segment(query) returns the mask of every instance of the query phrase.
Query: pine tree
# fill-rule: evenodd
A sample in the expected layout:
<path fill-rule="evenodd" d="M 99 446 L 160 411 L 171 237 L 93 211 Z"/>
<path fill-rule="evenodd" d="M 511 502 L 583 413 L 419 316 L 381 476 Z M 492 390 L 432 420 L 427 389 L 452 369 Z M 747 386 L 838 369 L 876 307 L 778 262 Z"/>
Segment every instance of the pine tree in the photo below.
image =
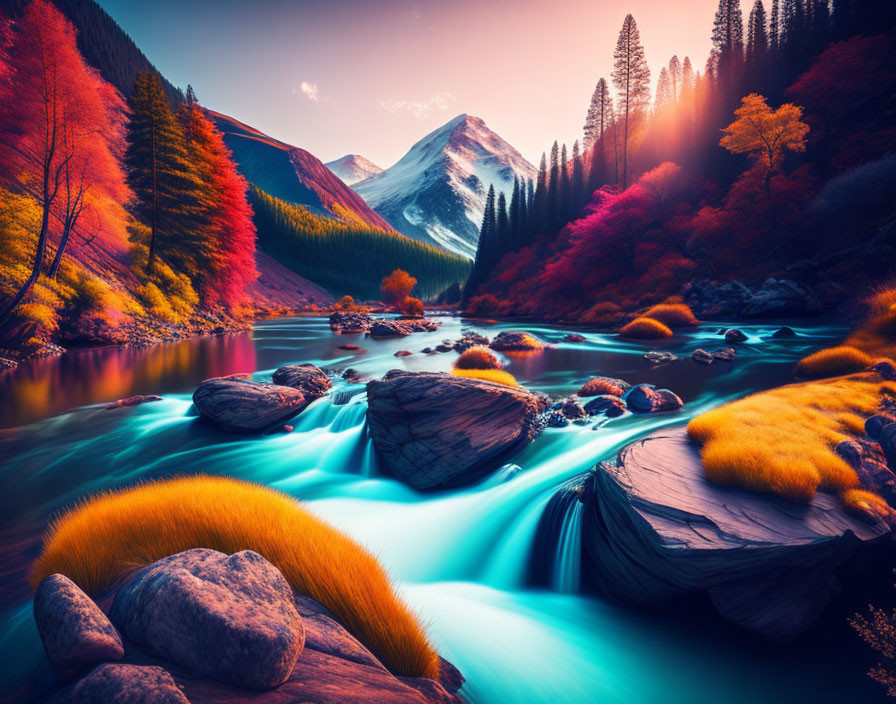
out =
<path fill-rule="evenodd" d="M 510 227 L 509 217 L 505 193 L 501 191 L 498 197 L 496 209 L 496 251 L 493 263 L 495 266 L 505 254 L 513 249 Z"/>
<path fill-rule="evenodd" d="M 589 106 L 584 127 L 583 151 L 587 153 L 602 137 L 607 124 L 607 109 L 610 99 L 606 80 L 602 77 L 596 85 Z"/>
<path fill-rule="evenodd" d="M 747 62 L 751 72 L 754 76 L 763 70 L 767 63 L 768 57 L 768 43 L 766 27 L 766 15 L 762 0 L 756 0 L 749 16 L 747 45 L 746 54 Z"/>
<path fill-rule="evenodd" d="M 152 270 L 156 256 L 169 253 L 175 256 L 194 240 L 197 222 L 199 218 L 202 185 L 191 164 L 182 127 L 172 111 L 158 74 L 140 73 L 137 78 L 130 101 L 131 117 L 128 127 L 128 145 L 124 159 L 129 169 L 128 182 L 137 197 L 135 209 L 137 216 L 149 223 L 150 233 L 148 266 Z"/>
<path fill-rule="evenodd" d="M 719 65 L 719 71 L 725 75 L 734 69 L 743 56 L 743 23 L 739 0 L 719 0 L 719 5 L 715 17 L 712 35 L 712 46 L 718 57 Z"/>
<path fill-rule="evenodd" d="M 571 182 L 566 143 L 561 147 L 560 170 L 560 179 L 558 197 L 558 227 L 567 222 L 569 218 L 569 214 L 572 209 L 572 201 Z"/>
<path fill-rule="evenodd" d="M 682 66 L 677 56 L 675 54 L 670 60 L 668 70 L 672 93 L 672 101 L 677 104 L 681 95 L 683 74 L 682 73 Z"/>
<path fill-rule="evenodd" d="M 599 96 L 598 126 L 599 126 L 598 138 L 591 149 L 588 182 L 588 191 L 593 192 L 607 180 L 607 167 L 608 137 L 613 119 L 613 105 L 606 80 L 601 78 L 598 84 Z"/>
<path fill-rule="evenodd" d="M 466 304 L 475 294 L 479 286 L 486 281 L 493 265 L 496 247 L 496 232 L 495 193 L 494 186 L 490 185 L 488 192 L 480 232 L 476 256 L 464 289 L 463 303 Z"/>
<path fill-rule="evenodd" d="M 780 38 L 780 15 L 779 4 L 780 0 L 772 0 L 772 6 L 768 32 L 770 54 L 774 60 L 779 50 Z"/>
<path fill-rule="evenodd" d="M 572 183 L 571 187 L 572 197 L 572 210 L 568 216 L 573 217 L 579 212 L 586 202 L 586 190 L 584 172 L 583 157 L 580 151 L 578 140 L 575 140 L 572 150 L 572 159 L 573 163 L 572 172 Z"/>
<path fill-rule="evenodd" d="M 623 23 L 614 53 L 614 69 L 612 78 L 619 94 L 618 101 L 619 116 L 623 120 L 622 159 L 622 184 L 625 189 L 628 183 L 629 143 L 631 124 L 649 102 L 650 94 L 649 85 L 650 75 L 636 23 L 632 15 L 628 14 Z"/>
<path fill-rule="evenodd" d="M 674 102 L 672 84 L 667 68 L 663 67 L 660 72 L 657 85 L 654 106 L 654 110 L 658 113 L 670 105 Z"/>
<path fill-rule="evenodd" d="M 549 177 L 547 185 L 546 210 L 546 228 L 552 231 L 558 221 L 559 207 L 560 175 L 559 156 L 559 143 L 555 140 L 551 148 Z"/>
<path fill-rule="evenodd" d="M 520 229 L 521 222 L 520 217 L 521 213 L 520 208 L 520 179 L 515 175 L 509 208 L 510 249 L 514 251 L 520 248 L 521 244 Z"/>

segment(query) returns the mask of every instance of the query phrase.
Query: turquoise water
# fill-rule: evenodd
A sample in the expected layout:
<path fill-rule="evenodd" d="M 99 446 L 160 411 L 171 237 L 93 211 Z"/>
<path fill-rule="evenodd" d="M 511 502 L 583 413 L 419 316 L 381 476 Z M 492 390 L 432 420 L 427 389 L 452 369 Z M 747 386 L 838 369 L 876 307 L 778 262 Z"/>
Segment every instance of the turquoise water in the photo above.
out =
<path fill-rule="evenodd" d="M 366 431 L 364 386 L 341 382 L 294 420 L 294 433 L 239 438 L 210 428 L 193 413 L 189 396 L 199 380 L 217 374 L 251 371 L 260 381 L 285 362 L 310 362 L 329 368 L 353 367 L 363 376 L 380 376 L 390 369 L 447 370 L 456 354 L 421 355 L 418 350 L 459 335 L 466 322 L 445 317 L 440 331 L 378 342 L 358 336 L 332 337 L 325 319 L 303 318 L 262 322 L 250 333 L 129 353 L 87 351 L 0 379 L 0 389 L 13 400 L 2 418 L 7 425 L 45 415 L 44 419 L 2 432 L 2 537 L 8 566 L 0 575 L 9 598 L 0 619 L 0 692 L 14 691 L 25 683 L 45 688 L 52 682 L 34 628 L 19 569 L 38 549 L 35 539 L 50 515 L 83 494 L 173 474 L 203 472 L 234 476 L 268 484 L 307 502 L 312 511 L 353 536 L 381 558 L 409 602 L 419 611 L 440 651 L 460 668 L 468 680 L 463 691 L 472 702 L 527 704 L 563 702 L 664 703 L 872 701 L 880 691 L 863 676 L 871 658 L 837 612 L 789 647 L 764 643 L 720 623 L 703 604 L 687 604 L 671 613 L 632 610 L 579 592 L 578 503 L 564 519 L 549 591 L 528 589 L 526 575 L 536 525 L 547 502 L 560 484 L 611 457 L 627 442 L 665 425 L 685 423 L 692 416 L 732 398 L 789 380 L 794 360 L 843 336 L 843 328 L 793 323 L 800 335 L 796 340 L 769 340 L 778 323 L 742 327 L 750 339 L 738 348 L 738 361 L 703 367 L 686 358 L 695 347 L 722 348 L 718 322 L 677 336 L 660 347 L 684 355 L 680 361 L 654 369 L 642 356 L 646 345 L 590 332 L 583 343 L 563 343 L 564 329 L 543 326 L 469 325 L 490 335 L 512 327 L 529 329 L 555 346 L 540 355 L 505 359 L 506 367 L 524 385 L 553 395 L 570 394 L 595 373 L 672 388 L 687 402 L 682 411 L 654 416 L 625 416 L 599 427 L 579 426 L 548 430 L 508 464 L 473 488 L 422 494 L 382 475 Z M 162 401 L 110 412 L 94 405 L 65 411 L 65 404 L 97 403 L 137 392 L 162 394 Z M 112 368 L 122 378 L 97 390 L 84 376 Z M 29 401 L 33 388 L 59 388 L 52 401 Z M 336 349 L 349 342 L 364 347 L 361 353 Z M 414 351 L 411 357 L 393 357 L 399 348 Z"/>

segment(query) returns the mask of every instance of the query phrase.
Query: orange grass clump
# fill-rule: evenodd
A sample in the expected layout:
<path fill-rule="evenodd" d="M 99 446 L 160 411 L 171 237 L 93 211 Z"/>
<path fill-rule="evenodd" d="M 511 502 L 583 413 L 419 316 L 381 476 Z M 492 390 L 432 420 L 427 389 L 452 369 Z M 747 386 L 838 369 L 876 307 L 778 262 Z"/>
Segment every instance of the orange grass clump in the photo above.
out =
<path fill-rule="evenodd" d="M 643 317 L 658 321 L 671 328 L 679 327 L 694 326 L 698 325 L 699 323 L 688 305 L 681 303 L 662 303 L 654 306 L 644 313 Z"/>
<path fill-rule="evenodd" d="M 90 497 L 54 521 L 45 535 L 43 551 L 34 566 L 33 585 L 52 573 L 64 573 L 89 594 L 98 594 L 132 569 L 191 548 L 210 548 L 229 554 L 252 548 L 280 569 L 295 590 L 323 604 L 396 675 L 435 678 L 438 674 L 438 657 L 417 617 L 397 595 L 383 566 L 359 544 L 314 516 L 293 498 L 267 487 L 235 479 L 200 475 L 156 482 Z"/>
<path fill-rule="evenodd" d="M 638 317 L 620 329 L 620 334 L 626 337 L 637 339 L 659 339 L 673 336 L 672 330 L 666 325 L 659 321 L 645 317 Z"/>
<path fill-rule="evenodd" d="M 870 316 L 846 341 L 846 343 L 872 354 L 896 357 L 896 288 L 880 292 L 870 300 Z"/>
<path fill-rule="evenodd" d="M 500 369 L 501 365 L 497 357 L 485 346 L 475 346 L 467 349 L 458 357 L 454 364 L 454 369 L 469 370 L 483 370 Z"/>
<path fill-rule="evenodd" d="M 515 378 L 509 373 L 499 369 L 464 369 L 456 368 L 451 370 L 451 374 L 458 377 L 474 379 L 490 382 L 507 386 L 517 386 L 519 385 Z"/>
<path fill-rule="evenodd" d="M 873 360 L 868 354 L 854 347 L 844 345 L 821 350 L 806 357 L 798 362 L 795 369 L 795 376 L 803 378 L 811 378 L 834 377 L 858 372 L 869 367 Z"/>
<path fill-rule="evenodd" d="M 888 516 L 892 514 L 892 510 L 887 502 L 881 497 L 871 492 L 860 489 L 850 489 L 843 493 L 841 498 L 846 509 L 855 513 L 880 519 L 884 519 Z"/>
<path fill-rule="evenodd" d="M 728 486 L 736 485 L 755 492 L 771 492 L 796 502 L 810 502 L 818 489 L 842 494 L 858 487 L 859 481 L 855 471 L 833 451 L 837 443 L 848 438 L 858 424 L 856 417 L 867 417 L 877 412 L 882 394 L 896 394 L 896 383 L 879 380 L 876 374 L 864 373 L 831 379 L 788 385 L 749 396 L 698 416 L 688 426 L 688 436 L 703 447 L 701 452 L 706 475 L 713 482 Z"/>

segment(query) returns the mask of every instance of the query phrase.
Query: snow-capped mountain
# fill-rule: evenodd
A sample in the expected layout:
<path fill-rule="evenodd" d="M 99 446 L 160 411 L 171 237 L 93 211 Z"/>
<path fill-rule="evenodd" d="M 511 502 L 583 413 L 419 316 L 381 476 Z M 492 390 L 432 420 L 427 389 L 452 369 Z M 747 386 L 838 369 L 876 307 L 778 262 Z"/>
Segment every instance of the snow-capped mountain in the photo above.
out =
<path fill-rule="evenodd" d="M 488 128 L 480 118 L 462 114 L 420 140 L 391 168 L 352 185 L 368 204 L 397 230 L 408 236 L 469 258 L 475 256 L 487 192 L 490 185 L 494 185 L 496 192 L 504 191 L 509 200 L 515 176 L 526 179 L 535 178 L 536 170 L 517 150 Z"/>
<path fill-rule="evenodd" d="M 351 186 L 369 177 L 382 172 L 384 170 L 364 157 L 356 154 L 348 154 L 334 161 L 326 163 L 325 166 L 347 185 Z"/>

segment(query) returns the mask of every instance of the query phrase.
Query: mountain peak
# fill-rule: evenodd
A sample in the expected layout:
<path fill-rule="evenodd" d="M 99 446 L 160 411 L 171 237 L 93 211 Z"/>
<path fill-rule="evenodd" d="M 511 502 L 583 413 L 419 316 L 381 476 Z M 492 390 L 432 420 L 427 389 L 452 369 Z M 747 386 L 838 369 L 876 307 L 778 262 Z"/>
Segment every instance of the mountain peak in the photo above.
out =
<path fill-rule="evenodd" d="M 351 186 L 371 176 L 382 172 L 383 169 L 369 160 L 362 156 L 357 154 L 348 154 L 336 160 L 327 163 L 324 165 L 347 185 Z"/>

